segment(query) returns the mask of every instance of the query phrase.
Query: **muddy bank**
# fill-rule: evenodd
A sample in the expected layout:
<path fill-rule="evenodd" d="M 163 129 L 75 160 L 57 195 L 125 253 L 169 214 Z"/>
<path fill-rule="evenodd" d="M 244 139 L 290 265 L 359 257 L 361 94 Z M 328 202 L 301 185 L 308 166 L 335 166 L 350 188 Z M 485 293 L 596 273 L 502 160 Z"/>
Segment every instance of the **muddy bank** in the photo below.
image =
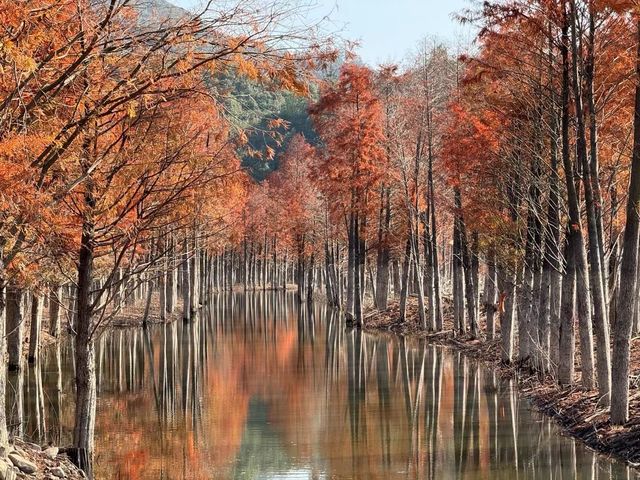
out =
<path fill-rule="evenodd" d="M 500 333 L 498 328 L 495 339 L 489 341 L 483 336 L 479 339 L 474 339 L 467 335 L 455 335 L 452 318 L 445 306 L 444 331 L 435 334 L 427 332 L 417 320 L 417 307 L 414 302 L 408 304 L 406 322 L 400 321 L 398 304 L 392 304 L 386 312 L 371 311 L 365 317 L 363 330 L 370 332 L 390 332 L 402 336 L 424 339 L 428 342 L 456 349 L 496 370 L 503 379 L 515 379 L 521 393 L 530 401 L 533 408 L 553 418 L 566 434 L 582 442 L 592 449 L 604 455 L 616 458 L 636 468 L 640 467 L 640 392 L 637 384 L 632 383 L 630 398 L 630 420 L 624 427 L 613 427 L 609 420 L 608 409 L 601 405 L 597 392 L 587 391 L 577 386 L 566 387 L 558 386 L 551 376 L 542 377 L 529 368 L 516 364 L 506 365 L 500 361 Z M 636 339 L 632 344 L 632 378 L 640 378 L 640 342 Z M 485 331 L 481 320 L 481 332 Z"/>

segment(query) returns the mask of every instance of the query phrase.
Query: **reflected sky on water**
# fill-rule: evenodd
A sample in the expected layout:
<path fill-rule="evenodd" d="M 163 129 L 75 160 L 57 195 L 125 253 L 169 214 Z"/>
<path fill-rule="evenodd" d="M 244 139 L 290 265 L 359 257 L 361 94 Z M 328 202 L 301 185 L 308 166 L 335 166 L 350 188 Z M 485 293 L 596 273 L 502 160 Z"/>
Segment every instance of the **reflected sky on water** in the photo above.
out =
<path fill-rule="evenodd" d="M 419 342 L 346 330 L 339 315 L 320 304 L 298 307 L 293 296 L 282 293 L 217 295 L 192 324 L 177 323 L 144 330 L 119 330 L 103 335 L 96 349 L 99 394 L 94 474 L 100 479 L 188 480 L 223 479 L 624 479 L 640 478 L 635 471 L 601 457 L 561 435 L 549 418 L 531 412 L 509 383 L 500 382 L 495 373 L 457 353 Z M 41 443 L 70 444 L 73 421 L 73 355 L 71 342 L 45 350 L 40 364 L 10 376 L 7 401 L 8 419 L 13 431 Z"/>

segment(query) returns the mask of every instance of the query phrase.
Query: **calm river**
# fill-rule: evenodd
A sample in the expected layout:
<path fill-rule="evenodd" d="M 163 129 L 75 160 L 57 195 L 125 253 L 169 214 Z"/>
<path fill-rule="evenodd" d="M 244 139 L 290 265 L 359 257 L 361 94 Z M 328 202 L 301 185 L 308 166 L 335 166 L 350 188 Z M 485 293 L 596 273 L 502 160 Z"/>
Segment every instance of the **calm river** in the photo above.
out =
<path fill-rule="evenodd" d="M 531 412 L 509 383 L 499 382 L 494 373 L 459 354 L 419 342 L 346 331 L 338 316 L 321 304 L 299 308 L 291 295 L 269 293 L 250 295 L 219 295 L 190 326 L 179 323 L 142 330 L 112 331 L 100 340 L 97 353 L 99 396 L 96 435 L 95 476 L 99 479 L 157 480 L 252 479 L 620 479 L 639 478 L 635 471 L 600 457 L 562 435 L 549 419 Z M 69 444 L 73 420 L 73 359 L 71 343 L 44 351 L 41 364 L 9 379 L 7 406 L 13 430 L 41 443 Z"/>

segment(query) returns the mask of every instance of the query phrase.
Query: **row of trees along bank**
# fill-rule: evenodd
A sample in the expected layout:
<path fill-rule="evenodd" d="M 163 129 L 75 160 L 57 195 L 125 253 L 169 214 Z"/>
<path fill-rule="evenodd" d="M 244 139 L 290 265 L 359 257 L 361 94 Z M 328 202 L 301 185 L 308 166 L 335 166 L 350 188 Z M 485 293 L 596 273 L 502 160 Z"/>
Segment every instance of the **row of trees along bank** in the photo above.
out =
<path fill-rule="evenodd" d="M 612 424 L 626 424 L 629 414 L 630 350 L 633 333 L 640 331 L 638 265 L 640 178 L 640 112 L 638 7 L 634 1 L 485 1 L 481 9 L 464 12 L 461 19 L 481 27 L 474 53 L 456 57 L 436 42 L 421 42 L 411 60 L 401 68 L 386 65 L 374 70 L 355 62 L 344 63 L 337 79 L 325 83 L 310 110 L 321 141 L 315 148 L 300 137 L 290 145 L 279 170 L 258 187 L 251 197 L 255 203 L 244 240 L 244 257 L 250 265 L 254 254 L 285 252 L 282 234 L 287 232 L 295 254 L 299 297 L 312 294 L 314 278 L 331 304 L 344 309 L 349 322 L 361 327 L 368 307 L 386 311 L 391 293 L 398 298 L 397 315 L 401 321 L 409 321 L 409 296 L 416 296 L 418 324 L 427 331 L 441 332 L 450 312 L 456 333 L 493 339 L 500 325 L 501 359 L 552 376 L 562 385 L 576 384 L 599 393 L 599 406 L 610 408 Z"/>
<path fill-rule="evenodd" d="M 210 2 L 198 13 L 191 14 L 176 8 L 162 10 L 162 2 L 66 0 L 1 0 L 0 5 L 0 311 L 0 355 L 4 355 L 8 342 L 9 369 L 23 368 L 21 351 L 27 313 L 31 320 L 29 358 L 36 360 L 44 312 L 50 334 L 57 337 L 62 325 L 72 333 L 75 343 L 76 391 L 73 442 L 81 458 L 90 459 L 93 448 L 96 399 L 95 340 L 124 307 L 138 300 L 144 304 L 146 320 L 156 290 L 163 317 L 183 304 L 184 318 L 189 318 L 210 289 L 233 280 L 234 251 L 222 249 L 237 237 L 251 181 L 242 171 L 237 153 L 247 138 L 225 114 L 220 93 L 213 94 L 212 79 L 227 75 L 245 75 L 252 81 L 301 94 L 307 93 L 307 75 L 333 56 L 326 41 L 314 35 L 315 27 L 299 23 L 302 5 L 244 1 L 219 7 Z M 6 364 L 1 363 L 0 382 L 0 446 L 8 442 L 4 405 Z"/>

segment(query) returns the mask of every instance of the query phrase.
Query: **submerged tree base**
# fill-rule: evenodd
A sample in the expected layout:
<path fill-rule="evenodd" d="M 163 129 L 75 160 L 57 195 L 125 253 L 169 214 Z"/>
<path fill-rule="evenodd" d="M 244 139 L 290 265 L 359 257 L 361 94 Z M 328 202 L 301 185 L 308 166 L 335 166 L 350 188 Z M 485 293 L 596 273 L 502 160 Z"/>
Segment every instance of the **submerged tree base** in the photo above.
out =
<path fill-rule="evenodd" d="M 472 338 L 470 334 L 456 334 L 453 318 L 447 304 L 444 309 L 444 330 L 438 333 L 431 333 L 424 329 L 418 319 L 416 302 L 412 300 L 407 309 L 407 320 L 403 323 L 398 316 L 399 309 L 397 304 L 393 304 L 384 312 L 371 311 L 365 317 L 364 330 L 370 332 L 392 332 L 398 335 L 424 339 L 428 342 L 460 350 L 468 356 L 497 370 L 503 379 L 515 379 L 522 395 L 529 400 L 534 409 L 554 419 L 566 434 L 578 440 L 599 453 L 619 459 L 636 468 L 640 467 L 640 391 L 637 384 L 632 381 L 630 397 L 630 421 L 622 427 L 611 425 L 608 408 L 601 403 L 601 399 L 596 391 L 589 391 L 577 386 L 559 386 L 551 375 L 542 376 L 527 365 L 520 363 L 505 364 L 501 360 L 500 335 L 499 328 L 493 340 Z M 632 342 L 631 357 L 632 378 L 640 377 L 640 342 Z M 579 358 L 575 370 L 579 372 Z"/>

